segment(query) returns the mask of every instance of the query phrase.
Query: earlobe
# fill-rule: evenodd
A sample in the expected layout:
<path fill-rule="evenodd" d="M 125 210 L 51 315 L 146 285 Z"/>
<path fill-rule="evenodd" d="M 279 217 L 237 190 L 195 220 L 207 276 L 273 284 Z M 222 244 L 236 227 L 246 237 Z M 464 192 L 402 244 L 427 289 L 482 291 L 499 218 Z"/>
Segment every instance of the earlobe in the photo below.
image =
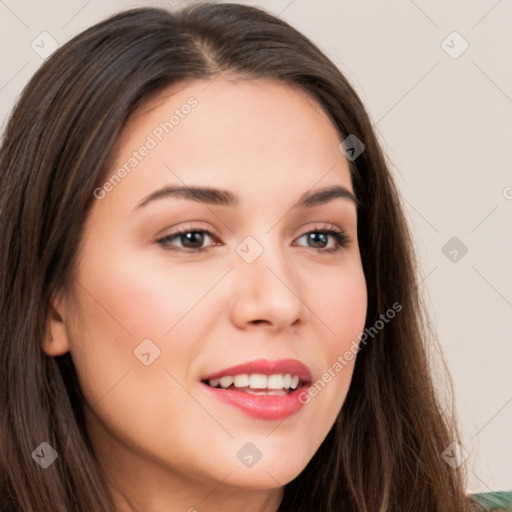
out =
<path fill-rule="evenodd" d="M 69 337 L 62 306 L 59 300 L 55 300 L 51 303 L 47 325 L 47 330 L 44 338 L 42 341 L 42 350 L 49 356 L 56 356 L 64 354 L 70 350 Z"/>

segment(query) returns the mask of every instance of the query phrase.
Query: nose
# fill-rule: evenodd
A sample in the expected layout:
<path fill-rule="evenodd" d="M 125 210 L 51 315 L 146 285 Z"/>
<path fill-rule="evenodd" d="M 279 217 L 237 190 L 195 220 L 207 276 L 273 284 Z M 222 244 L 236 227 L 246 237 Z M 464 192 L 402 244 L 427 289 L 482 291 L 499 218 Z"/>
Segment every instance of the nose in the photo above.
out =
<path fill-rule="evenodd" d="M 271 251 L 268 247 L 251 263 L 238 256 L 233 274 L 233 297 L 231 301 L 231 315 L 233 323 L 239 328 L 244 329 L 253 328 L 260 324 L 269 330 L 277 331 L 296 326 L 303 320 L 307 309 L 300 294 L 298 279 L 282 251 L 275 250 Z"/>

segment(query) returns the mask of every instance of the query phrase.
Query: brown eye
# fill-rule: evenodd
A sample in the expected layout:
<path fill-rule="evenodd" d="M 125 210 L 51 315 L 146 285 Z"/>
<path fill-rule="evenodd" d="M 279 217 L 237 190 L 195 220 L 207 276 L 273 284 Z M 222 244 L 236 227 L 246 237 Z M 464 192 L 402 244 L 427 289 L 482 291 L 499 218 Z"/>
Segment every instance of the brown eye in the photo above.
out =
<path fill-rule="evenodd" d="M 157 240 L 157 242 L 167 249 L 172 250 L 186 252 L 202 252 L 206 251 L 206 247 L 202 247 L 208 237 L 214 239 L 214 235 L 207 230 L 199 228 L 193 228 L 188 227 L 184 228 L 181 228 L 170 234 Z M 181 241 L 182 245 L 176 247 L 175 239 Z"/>

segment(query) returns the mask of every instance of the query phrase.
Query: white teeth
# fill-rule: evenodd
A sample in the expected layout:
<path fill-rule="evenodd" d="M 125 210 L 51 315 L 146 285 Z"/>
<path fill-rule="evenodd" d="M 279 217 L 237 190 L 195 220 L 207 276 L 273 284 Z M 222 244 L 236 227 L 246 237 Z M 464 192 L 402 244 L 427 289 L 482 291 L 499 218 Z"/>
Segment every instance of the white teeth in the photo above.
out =
<path fill-rule="evenodd" d="M 243 390 L 253 394 L 281 394 L 276 391 L 290 389 L 295 390 L 299 386 L 300 379 L 297 375 L 285 374 L 275 374 L 271 375 L 259 374 L 242 374 L 233 376 L 225 376 L 218 378 L 210 379 L 208 382 L 210 386 L 218 388 L 219 384 L 221 388 L 226 389 L 233 385 L 236 388 L 246 388 Z M 277 393 L 268 393 L 264 390 L 275 390 Z M 261 390 L 262 393 L 252 393 L 252 390 Z"/>
<path fill-rule="evenodd" d="M 263 374 L 252 374 L 249 378 L 249 387 L 253 389 L 263 389 L 267 388 L 267 376 Z"/>
<path fill-rule="evenodd" d="M 270 389 L 278 389 L 286 388 L 290 387 L 285 385 L 286 381 L 283 377 L 283 376 L 278 374 L 276 375 L 272 375 L 268 376 L 267 388 Z"/>
<path fill-rule="evenodd" d="M 233 377 L 231 376 L 224 376 L 219 379 L 221 387 L 225 389 L 232 385 L 234 381 Z"/>
<path fill-rule="evenodd" d="M 234 383 L 235 387 L 245 387 L 249 386 L 249 375 L 247 374 L 241 374 L 243 375 L 238 375 L 234 376 Z"/>
<path fill-rule="evenodd" d="M 209 385 L 213 387 L 217 387 L 220 383 L 220 379 L 210 379 L 209 381 Z"/>

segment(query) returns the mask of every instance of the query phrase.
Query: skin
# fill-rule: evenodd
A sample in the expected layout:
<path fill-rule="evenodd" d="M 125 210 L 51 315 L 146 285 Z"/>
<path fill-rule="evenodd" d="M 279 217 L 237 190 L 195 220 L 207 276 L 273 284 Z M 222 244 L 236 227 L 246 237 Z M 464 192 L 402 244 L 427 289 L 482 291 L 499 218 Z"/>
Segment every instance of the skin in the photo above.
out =
<path fill-rule="evenodd" d="M 352 376 L 355 358 L 298 412 L 282 421 L 259 420 L 211 397 L 199 382 L 203 375 L 254 359 L 296 358 L 309 366 L 315 383 L 351 345 L 364 327 L 367 304 L 366 286 L 357 240 L 357 212 L 354 202 L 344 197 L 310 209 L 291 208 L 305 192 L 339 184 L 353 192 L 348 163 L 338 148 L 341 139 L 328 117 L 310 97 L 278 82 L 218 78 L 212 83 L 196 81 L 175 87 L 153 99 L 133 115 L 118 142 L 112 174 L 144 143 L 150 133 L 193 95 L 199 103 L 119 184 L 95 202 L 86 221 L 71 287 L 54 299 L 50 325 L 52 338 L 44 342 L 44 351 L 52 357 L 70 350 L 86 400 L 85 415 L 94 450 L 111 481 L 118 512 L 130 510 L 128 502 L 145 511 L 277 511 L 284 487 L 303 470 L 330 430 L 344 402 Z M 164 198 L 135 209 L 146 196 L 164 186 L 185 184 L 229 189 L 239 197 L 238 208 L 210 205 L 177 198 Z M 155 241 L 180 227 L 210 230 L 196 245 L 207 251 L 193 254 L 185 237 L 176 237 L 167 244 L 179 250 L 174 252 Z M 351 241 L 334 254 L 318 250 L 338 246 L 332 235 L 317 245 L 305 233 L 332 227 L 343 230 Z M 160 356 L 146 367 L 133 354 L 138 345 L 148 337 L 160 349 Z M 254 238 L 264 251 L 254 262 L 248 263 L 234 250 L 248 235 Z M 249 441 L 261 451 L 262 457 L 251 469 L 244 466 L 235 454 Z"/>

